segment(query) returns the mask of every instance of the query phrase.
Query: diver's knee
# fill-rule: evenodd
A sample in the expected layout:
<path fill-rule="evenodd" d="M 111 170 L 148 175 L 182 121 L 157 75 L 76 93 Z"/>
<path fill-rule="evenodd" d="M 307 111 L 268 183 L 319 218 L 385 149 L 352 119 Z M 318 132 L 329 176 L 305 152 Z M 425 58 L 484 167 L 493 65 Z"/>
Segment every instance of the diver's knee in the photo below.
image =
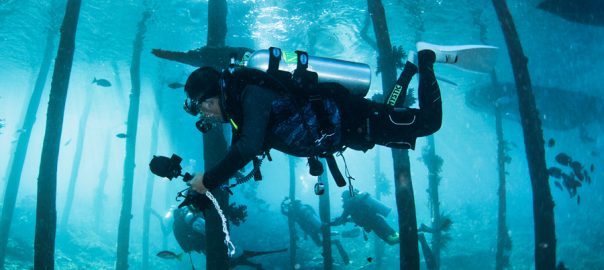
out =
<path fill-rule="evenodd" d="M 431 130 L 430 128 L 432 134 L 438 131 L 442 126 L 442 117 L 438 117 L 435 121 L 434 120 L 431 126 Z"/>
<path fill-rule="evenodd" d="M 424 126 L 424 131 L 425 135 L 423 136 L 428 136 L 433 134 L 439 130 L 442 126 L 442 118 L 440 117 L 438 117 L 434 119 L 429 119 L 431 120 L 424 122 L 426 123 Z"/>

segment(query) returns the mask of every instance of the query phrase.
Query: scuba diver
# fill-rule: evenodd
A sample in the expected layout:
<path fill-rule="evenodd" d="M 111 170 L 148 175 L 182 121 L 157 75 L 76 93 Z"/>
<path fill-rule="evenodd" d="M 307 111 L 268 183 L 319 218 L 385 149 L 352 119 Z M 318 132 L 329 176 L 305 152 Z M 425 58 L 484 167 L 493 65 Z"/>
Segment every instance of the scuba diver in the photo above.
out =
<path fill-rule="evenodd" d="M 380 202 L 374 199 L 367 193 L 359 193 L 359 191 L 355 189 L 352 195 L 350 191 L 347 190 L 342 193 L 343 209 L 342 215 L 329 224 L 331 226 L 335 226 L 344 224 L 350 221 L 361 227 L 367 232 L 375 231 L 376 235 L 390 245 L 394 245 L 400 242 L 399 234 L 391 227 L 388 224 L 384 218 L 390 213 L 391 209 Z"/>
<path fill-rule="evenodd" d="M 312 206 L 306 204 L 302 204 L 301 200 L 296 200 L 292 201 L 288 198 L 285 198 L 281 205 L 281 213 L 286 216 L 295 220 L 295 221 L 305 234 L 305 236 L 310 237 L 317 246 L 321 246 L 321 222 L 315 211 Z"/>
<path fill-rule="evenodd" d="M 189 253 L 194 251 L 205 254 L 206 252 L 206 245 L 205 220 L 201 211 L 196 211 L 188 206 L 186 207 L 178 208 L 173 211 L 173 219 L 174 217 L 173 228 L 174 236 L 178 243 L 185 253 Z"/>
<path fill-rule="evenodd" d="M 184 252 L 190 255 L 192 251 L 197 251 L 195 252 L 206 254 L 206 245 L 205 220 L 201 211 L 197 211 L 187 205 L 186 207 L 178 208 L 173 211 L 174 222 L 173 225 L 173 231 L 177 242 Z M 287 250 L 286 248 L 284 249 L 269 251 L 255 251 L 243 250 L 241 256 L 230 258 L 230 267 L 241 266 L 249 266 L 258 270 L 263 270 L 262 264 L 253 262 L 249 260 L 252 257 L 283 252 Z M 181 256 L 169 251 L 163 251 L 157 254 L 164 259 L 176 258 Z"/>
<path fill-rule="evenodd" d="M 307 204 L 302 204 L 301 200 L 293 200 L 293 201 L 286 197 L 281 204 L 281 213 L 289 218 L 293 218 L 295 221 L 305 234 L 306 237 L 310 236 L 310 237 L 317 247 L 322 247 L 322 242 L 321 236 L 322 232 L 322 223 L 313 207 Z M 333 239 L 331 244 L 335 245 L 345 265 L 349 265 L 350 261 L 349 256 L 338 239 Z"/>
<path fill-rule="evenodd" d="M 251 58 L 244 67 L 232 65 L 221 73 L 210 67 L 201 67 L 190 74 L 184 87 L 187 97 L 183 108 L 194 116 L 202 114 L 196 126 L 203 132 L 207 132 L 213 124 L 230 123 L 232 127 L 232 144 L 224 158 L 204 173 L 197 172 L 190 184 L 199 194 L 223 185 L 249 162 L 254 160 L 255 170 L 259 165 L 258 155 L 268 156 L 270 161 L 269 149 L 274 149 L 290 155 L 309 158 L 311 175 L 320 175 L 324 169 L 313 170 L 313 164 L 320 164 L 315 158 L 325 158 L 338 186 L 347 185 L 337 169 L 333 154 L 348 148 L 363 151 L 373 148 L 376 144 L 393 148 L 414 149 L 416 138 L 430 135 L 440 129 L 442 120 L 442 107 L 440 89 L 433 70 L 435 62 L 457 64 L 466 63 L 465 54 L 427 43 L 418 43 L 418 53 L 410 51 L 402 73 L 384 103 L 373 102 L 364 97 L 369 87 L 371 73 L 367 65 L 318 57 L 314 58 L 325 60 L 323 71 L 332 73 L 326 75 L 318 71 L 314 72 L 307 69 L 311 66 L 315 69 L 323 63 L 297 50 L 297 66 L 293 73 L 281 70 L 280 63 L 287 61 L 280 57 L 285 54 L 277 48 L 270 48 L 267 55 L 268 68 L 262 71 L 265 66 L 250 68 Z M 410 79 L 419 72 L 419 83 L 418 92 L 419 108 L 401 108 Z M 367 66 L 368 79 L 359 77 L 355 70 L 361 69 L 357 65 Z M 334 67 L 339 67 L 340 74 L 333 74 Z M 363 88 L 365 92 L 354 94 L 358 88 Z M 358 87 L 357 83 L 365 83 L 366 87 Z M 327 82 L 325 77 L 337 79 Z M 337 80 L 346 80 L 340 84 Z"/>

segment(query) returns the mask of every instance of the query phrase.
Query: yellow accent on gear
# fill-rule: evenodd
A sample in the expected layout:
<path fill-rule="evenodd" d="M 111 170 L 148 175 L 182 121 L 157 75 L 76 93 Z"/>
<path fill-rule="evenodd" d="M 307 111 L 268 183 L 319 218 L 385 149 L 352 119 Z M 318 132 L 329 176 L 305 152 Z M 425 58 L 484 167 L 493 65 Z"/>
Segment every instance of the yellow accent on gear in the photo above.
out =
<path fill-rule="evenodd" d="M 232 118 L 229 119 L 232 126 L 235 130 L 238 130 L 238 126 Z"/>
<path fill-rule="evenodd" d="M 287 63 L 297 63 L 297 55 L 296 53 L 288 52 L 283 51 L 283 60 Z"/>

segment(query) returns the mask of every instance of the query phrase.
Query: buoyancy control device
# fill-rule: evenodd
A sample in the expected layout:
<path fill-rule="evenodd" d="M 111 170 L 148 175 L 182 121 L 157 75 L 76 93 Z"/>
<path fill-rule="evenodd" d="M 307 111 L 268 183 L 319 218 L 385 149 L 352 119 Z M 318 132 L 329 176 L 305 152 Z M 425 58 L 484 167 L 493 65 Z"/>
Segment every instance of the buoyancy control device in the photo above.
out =
<path fill-rule="evenodd" d="M 315 139 L 319 142 L 333 134 L 333 127 L 328 118 L 322 99 L 327 93 L 321 93 L 319 83 L 337 83 L 345 87 L 349 94 L 363 96 L 367 94 L 371 80 L 371 68 L 366 64 L 321 57 L 309 56 L 305 51 L 297 51 L 293 53 L 285 52 L 278 48 L 272 47 L 267 50 L 259 50 L 244 56 L 238 64 L 233 59 L 230 69 L 238 65 L 263 71 L 281 81 L 290 88 L 292 94 L 303 97 L 309 102 L 318 119 L 321 137 Z M 311 175 L 317 176 L 323 173 L 322 163 L 317 162 L 317 157 L 325 158 L 331 173 L 337 185 L 341 187 L 346 186 L 346 181 L 339 170 L 333 154 L 344 149 L 324 153 L 318 156 L 308 156 Z M 314 192 L 319 196 L 323 192 Z M 319 188 L 322 183 L 318 182 Z"/>

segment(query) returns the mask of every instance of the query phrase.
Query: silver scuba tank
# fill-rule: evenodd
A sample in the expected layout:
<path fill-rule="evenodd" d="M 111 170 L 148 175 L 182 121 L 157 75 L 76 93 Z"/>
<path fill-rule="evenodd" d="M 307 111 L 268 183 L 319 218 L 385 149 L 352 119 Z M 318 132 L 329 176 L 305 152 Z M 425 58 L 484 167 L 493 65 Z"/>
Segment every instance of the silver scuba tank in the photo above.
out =
<path fill-rule="evenodd" d="M 361 198 L 360 198 L 365 205 L 368 209 L 368 210 L 381 215 L 385 217 L 388 216 L 392 209 L 385 205 L 381 202 L 374 198 L 369 196 L 370 195 L 366 193 L 362 193 L 356 196 L 361 196 Z"/>
<path fill-rule="evenodd" d="M 367 64 L 314 56 L 309 56 L 308 63 L 308 70 L 318 73 L 319 83 L 324 83 L 331 82 L 340 84 L 349 90 L 352 94 L 360 96 L 365 96 L 369 89 L 371 81 L 371 72 L 370 68 Z M 247 60 L 243 58 L 243 65 L 247 67 L 267 71 L 269 64 L 269 50 L 258 50 L 252 53 Z M 293 73 L 297 66 L 297 54 L 293 52 L 283 52 L 279 66 L 279 70 L 285 71 Z"/>

